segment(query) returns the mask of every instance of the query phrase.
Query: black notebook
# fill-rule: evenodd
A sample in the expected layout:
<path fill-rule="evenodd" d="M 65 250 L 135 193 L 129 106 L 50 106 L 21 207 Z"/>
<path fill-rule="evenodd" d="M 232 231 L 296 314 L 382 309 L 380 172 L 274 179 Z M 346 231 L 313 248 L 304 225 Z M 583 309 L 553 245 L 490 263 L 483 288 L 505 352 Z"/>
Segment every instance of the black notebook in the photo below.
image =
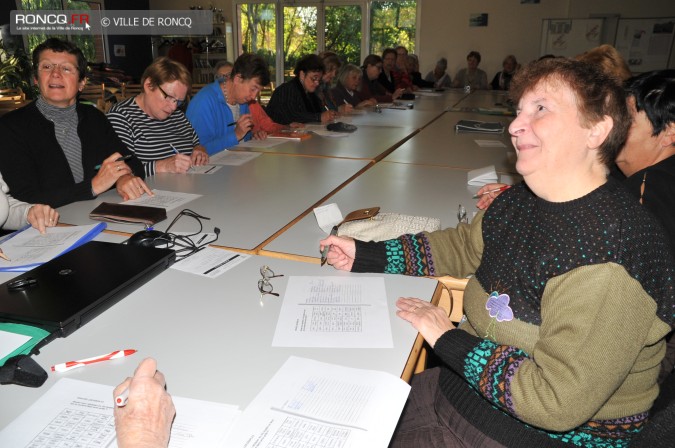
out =
<path fill-rule="evenodd" d="M 505 128 L 503 124 L 499 122 L 489 122 L 470 120 L 461 120 L 456 123 L 456 132 L 470 132 L 481 133 L 498 134 L 503 133 Z"/>
<path fill-rule="evenodd" d="M 167 268 L 176 260 L 174 250 L 132 246 L 96 241 L 91 241 L 36 268 L 0 285 L 0 321 L 30 325 L 46 329 L 50 334 L 37 348 L 44 345 L 55 338 L 67 336 L 97 316 L 124 297 Z"/>

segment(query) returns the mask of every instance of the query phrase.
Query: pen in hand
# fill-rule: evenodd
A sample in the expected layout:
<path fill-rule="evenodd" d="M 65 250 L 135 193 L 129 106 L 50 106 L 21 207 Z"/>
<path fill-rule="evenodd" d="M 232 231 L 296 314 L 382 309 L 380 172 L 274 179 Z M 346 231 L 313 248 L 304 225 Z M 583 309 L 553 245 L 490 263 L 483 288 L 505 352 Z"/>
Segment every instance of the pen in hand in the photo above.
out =
<path fill-rule="evenodd" d="M 479 194 L 474 195 L 473 198 L 478 198 L 484 195 L 495 192 L 501 192 L 506 190 L 510 188 L 512 186 L 508 185 L 506 185 L 499 188 L 489 190 Z"/>
<path fill-rule="evenodd" d="M 115 398 L 115 404 L 119 407 L 124 407 L 127 403 L 129 394 L 129 390 L 130 389 L 126 388 Z"/>
<path fill-rule="evenodd" d="M 122 156 L 116 159 L 115 162 L 124 161 L 125 161 L 131 158 L 132 156 L 131 154 L 127 154 L 129 155 Z M 99 164 L 94 167 L 95 170 L 99 170 L 100 169 L 102 165 L 100 164 Z"/>
<path fill-rule="evenodd" d="M 321 253 L 321 266 L 322 266 L 326 263 L 327 259 L 327 255 L 331 247 L 331 245 L 326 245 L 328 246 L 325 246 Z M 333 226 L 332 231 L 331 229 L 330 235 L 333 236 L 337 235 L 338 230 L 338 226 Z"/>

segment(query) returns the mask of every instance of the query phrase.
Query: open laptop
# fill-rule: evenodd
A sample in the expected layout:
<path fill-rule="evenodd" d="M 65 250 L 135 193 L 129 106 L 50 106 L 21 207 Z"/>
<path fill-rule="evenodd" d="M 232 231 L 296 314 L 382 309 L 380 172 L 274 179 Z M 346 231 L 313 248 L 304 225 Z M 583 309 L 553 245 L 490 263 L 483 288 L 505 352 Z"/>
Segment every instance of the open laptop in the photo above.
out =
<path fill-rule="evenodd" d="M 31 325 L 47 330 L 51 334 L 36 349 L 57 337 L 67 336 L 94 318 L 134 290 L 170 266 L 175 260 L 174 250 L 126 245 L 96 241 L 91 241 L 75 249 L 0 285 L 0 321 Z"/>

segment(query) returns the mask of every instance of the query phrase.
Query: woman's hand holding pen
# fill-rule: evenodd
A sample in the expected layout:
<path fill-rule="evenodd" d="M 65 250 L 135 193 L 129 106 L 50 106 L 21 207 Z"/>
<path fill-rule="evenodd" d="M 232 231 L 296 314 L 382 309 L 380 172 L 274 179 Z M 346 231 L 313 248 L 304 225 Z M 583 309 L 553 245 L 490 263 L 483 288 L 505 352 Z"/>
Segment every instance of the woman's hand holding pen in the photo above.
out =
<path fill-rule="evenodd" d="M 173 156 L 160 160 L 155 161 L 155 172 L 158 173 L 162 172 L 169 173 L 177 173 L 181 174 L 185 173 L 189 170 L 192 165 L 192 160 L 190 155 L 181 153 L 178 153 Z"/>
<path fill-rule="evenodd" d="M 103 161 L 100 166 L 97 173 L 92 179 L 91 184 L 94 195 L 98 195 L 110 189 L 118 180 L 121 177 L 132 173 L 131 168 L 123 161 L 125 160 L 121 154 L 117 152 L 115 152 Z"/>
<path fill-rule="evenodd" d="M 353 238 L 336 236 L 332 235 L 320 241 L 320 249 L 322 252 L 325 246 L 331 246 L 326 256 L 327 263 L 340 270 L 351 271 L 355 257 L 355 242 Z"/>
<path fill-rule="evenodd" d="M 254 125 L 252 117 L 250 114 L 245 114 L 240 116 L 236 123 L 235 128 L 235 133 L 237 140 L 241 141 L 246 135 L 246 134 L 252 130 Z"/>
<path fill-rule="evenodd" d="M 347 103 L 343 104 L 338 107 L 338 112 L 341 114 L 348 114 L 352 112 L 354 108 L 351 104 Z"/>
<path fill-rule="evenodd" d="M 128 378 L 113 391 L 113 400 L 127 391 L 128 397 L 125 406 L 113 406 L 117 438 L 117 444 L 120 448 L 139 447 L 168 447 L 171 427 L 175 414 L 175 408 L 170 396 L 166 391 L 166 385 L 164 375 L 156 369 L 156 361 L 151 358 L 145 358 L 139 365 L 134 374 L 133 378 Z"/>
<path fill-rule="evenodd" d="M 479 198 L 477 202 L 476 207 L 483 210 L 487 209 L 497 196 L 509 186 L 505 184 L 497 183 L 490 183 L 481 187 L 476 194 Z"/>
<path fill-rule="evenodd" d="M 321 123 L 326 123 L 334 121 L 337 117 L 338 115 L 336 111 L 331 110 L 327 110 L 322 113 L 321 114 Z"/>

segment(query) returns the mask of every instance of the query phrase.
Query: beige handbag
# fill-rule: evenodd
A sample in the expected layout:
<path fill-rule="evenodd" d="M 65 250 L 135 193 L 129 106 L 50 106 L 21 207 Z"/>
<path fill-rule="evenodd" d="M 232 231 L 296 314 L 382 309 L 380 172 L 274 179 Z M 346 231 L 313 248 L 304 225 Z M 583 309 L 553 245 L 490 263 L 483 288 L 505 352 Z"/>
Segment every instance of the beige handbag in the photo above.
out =
<path fill-rule="evenodd" d="M 367 219 L 363 219 L 357 221 L 345 222 L 339 226 L 338 234 L 342 236 L 349 236 L 364 241 L 381 241 L 396 238 L 404 234 L 415 234 L 425 231 L 432 232 L 430 231 L 440 230 L 440 219 L 427 217 L 404 215 L 396 213 L 380 213 Z"/>

